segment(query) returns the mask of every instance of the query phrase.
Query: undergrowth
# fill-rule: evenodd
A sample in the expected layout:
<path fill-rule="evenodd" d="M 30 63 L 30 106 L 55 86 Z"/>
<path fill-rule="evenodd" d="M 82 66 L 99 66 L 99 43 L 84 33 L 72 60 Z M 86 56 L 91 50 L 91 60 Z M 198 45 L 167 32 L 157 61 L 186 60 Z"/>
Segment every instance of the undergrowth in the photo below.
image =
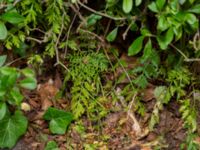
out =
<path fill-rule="evenodd" d="M 61 92 L 63 97 L 69 100 L 70 105 L 64 111 L 57 108 L 49 108 L 45 114 L 44 119 L 50 122 L 50 131 L 55 134 L 63 134 L 67 131 L 68 127 L 71 122 L 79 122 L 82 118 L 86 118 L 94 123 L 101 123 L 109 114 L 121 111 L 129 114 L 131 112 L 141 118 L 146 116 L 146 103 L 143 99 L 142 93 L 150 86 L 154 85 L 153 98 L 155 102 L 148 119 L 148 129 L 152 132 L 156 128 L 160 121 L 160 113 L 165 109 L 162 109 L 172 102 L 177 102 L 179 111 L 187 137 L 180 146 L 181 149 L 199 149 L 199 144 L 196 140 L 199 136 L 197 131 L 198 127 L 198 103 L 199 87 L 198 70 L 200 50 L 200 37 L 199 26 L 200 4 L 198 0 L 134 0 L 107 0 L 102 2 L 101 0 L 94 1 L 66 0 L 47 0 L 43 1 L 37 0 L 0 0 L 0 52 L 18 57 L 27 59 L 27 64 L 41 74 L 45 68 L 41 69 L 45 60 L 50 60 L 54 62 L 54 67 L 60 69 L 64 77 L 63 86 Z M 11 137 L 8 141 L 0 138 L 0 148 L 10 148 L 14 146 L 18 138 L 25 132 L 27 121 L 20 111 L 20 105 L 23 99 L 20 86 L 33 90 L 36 86 L 35 76 L 33 70 L 3 66 L 6 57 L 3 54 L 0 58 L 0 127 L 4 133 L 6 138 Z M 23 124 L 23 130 L 15 131 L 6 131 L 10 124 L 5 124 L 4 120 L 14 120 L 11 125 L 19 127 Z M 57 144 L 52 141 L 47 144 L 46 149 L 52 146 L 57 148 Z M 86 143 L 85 149 L 96 149 Z M 64 97 L 65 92 L 70 92 L 70 97 Z M 130 58 L 135 58 L 135 61 L 129 61 Z M 12 60 L 11 64 L 20 60 Z"/>

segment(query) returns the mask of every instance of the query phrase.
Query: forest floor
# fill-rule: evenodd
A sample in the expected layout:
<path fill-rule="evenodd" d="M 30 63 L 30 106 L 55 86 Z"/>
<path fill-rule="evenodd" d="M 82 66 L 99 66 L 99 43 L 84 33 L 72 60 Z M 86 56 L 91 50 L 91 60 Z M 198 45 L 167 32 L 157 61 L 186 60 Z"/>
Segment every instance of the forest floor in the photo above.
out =
<path fill-rule="evenodd" d="M 38 76 L 38 88 L 34 91 L 22 91 L 26 98 L 24 102 L 30 105 L 30 111 L 24 111 L 29 121 L 28 131 L 20 140 L 13 150 L 44 150 L 45 146 L 48 141 L 56 141 L 60 150 L 80 150 L 85 149 L 91 150 L 95 149 L 104 150 L 151 150 L 152 147 L 165 150 L 179 150 L 181 144 L 186 137 L 186 132 L 183 127 L 183 122 L 180 117 L 181 116 L 178 110 L 178 104 L 173 101 L 160 112 L 160 121 L 153 131 L 148 131 L 148 121 L 156 101 L 153 93 L 155 86 L 150 84 L 144 91 L 144 96 L 143 101 L 146 108 L 146 112 L 145 116 L 141 118 L 139 115 L 133 113 L 129 114 L 122 109 L 118 112 L 110 113 L 105 119 L 100 122 L 92 122 L 84 116 L 81 118 L 79 122 L 73 122 L 70 126 L 67 133 L 64 135 L 52 135 L 49 130 L 48 123 L 43 118 L 43 114 L 48 107 L 53 106 L 58 108 L 65 109 L 68 107 L 70 99 L 61 98 L 55 99 L 57 93 L 62 84 L 62 78 L 59 73 L 50 69 L 51 70 L 40 76 Z M 112 107 L 111 104 L 107 108 Z"/>

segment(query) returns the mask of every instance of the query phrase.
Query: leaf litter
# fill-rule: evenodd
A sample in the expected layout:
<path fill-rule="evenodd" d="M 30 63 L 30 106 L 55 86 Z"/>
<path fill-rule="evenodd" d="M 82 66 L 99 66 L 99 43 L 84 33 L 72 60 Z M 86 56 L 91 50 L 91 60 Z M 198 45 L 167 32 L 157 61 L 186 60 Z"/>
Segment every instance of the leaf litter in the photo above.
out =
<path fill-rule="evenodd" d="M 66 109 L 69 105 L 67 99 L 55 99 L 60 87 L 60 77 L 56 76 L 54 80 L 50 77 L 41 80 L 36 91 L 23 91 L 26 96 L 26 101 L 23 103 L 24 111 L 29 121 L 29 126 L 27 132 L 12 150 L 21 150 L 23 144 L 23 149 L 27 149 L 43 150 L 45 147 L 48 141 L 55 141 L 61 150 L 75 149 L 80 150 L 91 147 L 91 145 L 99 145 L 96 149 L 105 150 L 153 150 L 153 147 L 159 147 L 162 149 L 179 149 L 179 145 L 185 140 L 186 132 L 183 127 L 183 123 L 180 118 L 179 112 L 177 112 L 177 107 L 176 102 L 170 102 L 169 106 L 160 112 L 160 121 L 153 131 L 149 131 L 148 126 L 148 120 L 155 104 L 155 98 L 153 94 L 155 87 L 154 85 L 150 85 L 140 94 L 147 110 L 144 118 L 132 111 L 125 112 L 122 108 L 125 104 L 119 104 L 121 109 L 117 112 L 110 112 L 105 119 L 101 121 L 102 126 L 96 131 L 94 124 L 84 116 L 77 122 L 73 122 L 70 126 L 67 133 L 63 135 L 53 135 L 49 130 L 48 123 L 42 118 L 46 109 L 51 106 L 56 106 L 57 108 Z M 125 102 L 123 96 L 119 97 L 121 103 Z M 118 87 L 118 94 L 121 87 Z M 199 140 L 197 137 L 196 139 L 197 143 Z M 55 105 L 55 100 L 57 101 Z"/>

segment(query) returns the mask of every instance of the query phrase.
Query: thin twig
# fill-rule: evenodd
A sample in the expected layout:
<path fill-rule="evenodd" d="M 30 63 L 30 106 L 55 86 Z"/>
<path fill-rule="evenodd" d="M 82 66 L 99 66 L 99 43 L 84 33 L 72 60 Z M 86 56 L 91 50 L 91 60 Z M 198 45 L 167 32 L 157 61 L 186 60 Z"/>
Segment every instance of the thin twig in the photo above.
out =
<path fill-rule="evenodd" d="M 62 20 L 62 24 L 60 32 L 57 39 L 56 43 L 54 47 L 56 51 L 56 64 L 53 66 L 59 65 L 57 64 L 61 64 L 60 63 L 59 57 L 58 46 L 60 39 L 61 36 L 64 28 L 64 15 L 63 13 Z"/>
<path fill-rule="evenodd" d="M 18 58 L 6 64 L 5 65 L 5 66 L 9 66 L 18 61 L 20 61 L 20 60 L 25 58 L 29 56 L 24 56 L 19 58 Z"/>
<path fill-rule="evenodd" d="M 200 61 L 200 58 L 189 58 L 178 48 L 172 44 L 169 45 L 176 50 L 184 57 L 184 61 L 187 62 L 193 62 Z"/>
<path fill-rule="evenodd" d="M 132 107 L 134 103 L 135 99 L 137 95 L 137 93 L 135 93 L 133 97 L 131 102 L 130 102 L 128 111 L 127 112 L 127 118 L 131 117 L 129 118 L 131 118 L 133 122 L 133 126 L 132 127 L 135 132 L 136 132 L 136 136 L 140 136 L 142 131 L 140 125 L 135 116 L 133 110 L 132 112 Z"/>
<path fill-rule="evenodd" d="M 34 29 L 30 29 L 30 31 L 38 31 L 44 34 L 46 34 L 46 32 L 38 28 L 32 28 Z"/>
<path fill-rule="evenodd" d="M 105 42 L 104 39 L 99 36 L 93 32 L 87 31 L 89 30 L 79 29 L 84 32 L 92 35 L 102 42 Z"/>
<path fill-rule="evenodd" d="M 34 41 L 40 44 L 41 44 L 45 41 L 44 40 L 40 40 L 32 37 L 26 37 L 27 41 L 28 40 Z"/>
<path fill-rule="evenodd" d="M 134 21 L 132 21 L 129 25 L 125 31 L 122 36 L 123 36 L 123 40 L 125 40 L 128 33 L 128 32 L 133 24 L 134 23 L 136 22 Z"/>
<path fill-rule="evenodd" d="M 121 20 L 122 21 L 128 19 L 124 17 L 122 17 L 122 18 L 110 16 L 110 15 L 100 12 L 97 11 L 87 6 L 78 0 L 79 1 L 77 1 L 79 5 L 80 5 L 84 8 L 98 15 L 111 19 L 116 21 L 120 21 Z"/>
<path fill-rule="evenodd" d="M 137 93 L 135 93 L 132 99 L 132 100 L 129 105 L 128 112 L 129 113 L 131 113 L 132 110 L 131 110 L 134 103 L 135 99 L 137 95 Z"/>
<path fill-rule="evenodd" d="M 87 22 L 84 17 L 83 17 L 79 11 L 79 8 L 77 11 L 77 8 L 73 7 L 75 6 L 71 4 L 69 5 L 72 9 L 79 17 L 83 22 L 85 25 Z"/>
<path fill-rule="evenodd" d="M 104 35 L 104 39 L 105 38 L 109 30 L 112 20 L 109 20 L 109 21 L 106 28 Z"/>
<path fill-rule="evenodd" d="M 64 56 L 66 56 L 68 48 L 68 45 L 69 35 L 71 31 L 71 29 L 77 16 L 77 14 L 75 14 L 72 20 L 67 33 L 66 46 L 64 53 Z"/>
<path fill-rule="evenodd" d="M 199 30 L 198 30 L 193 39 L 193 46 L 196 51 L 200 50 L 200 34 Z"/>
<path fill-rule="evenodd" d="M 11 6 L 9 4 L 5 4 L 1 3 L 0 5 L 0 9 L 2 9 L 6 7 L 7 7 Z M 13 2 L 13 6 L 17 6 L 15 5 L 21 1 L 22 0 L 16 0 Z"/>

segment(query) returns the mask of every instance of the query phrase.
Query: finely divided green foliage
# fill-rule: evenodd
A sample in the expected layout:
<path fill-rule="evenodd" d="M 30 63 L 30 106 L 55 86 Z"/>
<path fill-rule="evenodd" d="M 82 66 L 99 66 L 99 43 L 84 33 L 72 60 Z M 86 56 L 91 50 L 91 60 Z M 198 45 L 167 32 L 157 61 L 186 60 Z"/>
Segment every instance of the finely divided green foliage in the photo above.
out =
<path fill-rule="evenodd" d="M 69 56 L 70 64 L 69 68 L 70 70 L 70 75 L 72 82 L 73 80 L 73 85 L 71 88 L 72 99 L 71 104 L 71 108 L 74 115 L 77 120 L 83 113 L 84 115 L 85 111 L 89 117 L 95 119 L 99 118 L 96 115 L 97 113 L 100 118 L 104 113 L 104 107 L 102 107 L 98 101 L 98 94 L 101 92 L 102 88 L 101 77 L 101 73 L 102 73 L 108 69 L 108 61 L 102 52 L 97 54 L 93 52 L 92 53 L 84 52 L 79 53 L 81 54 L 76 54 Z"/>
<path fill-rule="evenodd" d="M 193 132 L 196 131 L 197 127 L 196 120 L 196 110 L 190 106 L 190 99 L 186 99 L 182 100 L 186 95 L 186 93 L 185 88 L 191 83 L 192 79 L 191 73 L 190 73 L 188 69 L 184 68 L 180 67 L 182 68 L 177 68 L 169 71 L 168 74 L 167 81 L 169 85 L 168 87 L 166 86 L 159 86 L 155 89 L 154 94 L 157 101 L 154 107 L 154 108 L 149 124 L 150 129 L 153 130 L 153 128 L 159 121 L 159 110 L 160 112 L 163 108 L 164 104 L 168 104 L 171 99 L 175 96 L 177 101 L 180 102 L 180 112 L 182 113 L 182 117 L 184 121 L 187 128 Z"/>

